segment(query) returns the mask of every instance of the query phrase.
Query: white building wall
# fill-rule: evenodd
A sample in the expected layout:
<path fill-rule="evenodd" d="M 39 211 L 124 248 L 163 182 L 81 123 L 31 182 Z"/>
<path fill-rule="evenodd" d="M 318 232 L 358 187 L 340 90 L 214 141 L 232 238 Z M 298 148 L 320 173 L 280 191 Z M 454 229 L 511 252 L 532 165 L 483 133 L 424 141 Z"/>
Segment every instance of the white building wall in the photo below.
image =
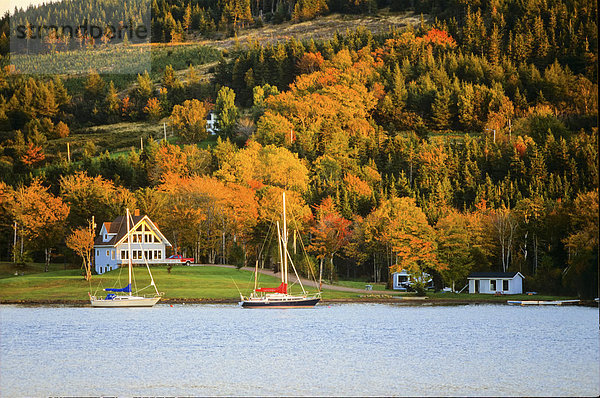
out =
<path fill-rule="evenodd" d="M 503 290 L 503 283 L 506 279 L 496 279 L 496 286 L 495 290 L 490 289 L 490 279 L 469 279 L 469 293 L 474 295 L 475 291 L 475 285 L 476 281 L 479 281 L 479 293 L 486 294 L 493 294 L 497 292 L 501 292 L 505 294 L 522 294 L 523 291 L 522 286 L 522 279 L 520 276 L 516 276 L 515 278 L 508 280 L 509 285 L 507 290 Z"/>
<path fill-rule="evenodd" d="M 118 268 L 120 264 L 127 264 L 127 258 L 122 258 L 123 251 L 128 253 L 128 245 L 126 243 L 113 247 L 95 247 L 95 269 L 97 274 L 102 274 L 108 271 Z M 166 247 L 163 243 L 136 243 L 131 246 L 132 255 L 135 250 L 137 255 L 132 256 L 132 264 L 138 264 L 160 264 L 165 263 Z M 151 255 L 147 252 L 152 251 Z M 142 256 L 139 256 L 140 252 Z"/>
<path fill-rule="evenodd" d="M 95 267 L 96 273 L 100 274 L 117 268 L 118 266 L 117 254 L 113 247 L 94 247 L 95 253 Z"/>
<path fill-rule="evenodd" d="M 146 260 L 150 264 L 157 264 L 164 263 L 165 258 L 165 244 L 161 243 L 132 243 L 131 246 L 132 255 L 135 250 L 136 254 L 132 256 L 132 264 L 145 264 Z M 127 263 L 127 258 L 122 258 L 123 252 L 128 252 L 128 247 L 127 243 L 123 243 L 117 246 L 117 252 L 119 263 Z M 139 256 L 141 251 L 142 257 Z M 159 254 L 158 257 L 154 254 Z M 148 253 L 150 250 L 152 254 Z"/>
<path fill-rule="evenodd" d="M 522 279 L 520 276 L 516 276 L 516 277 L 509 281 L 509 294 L 523 294 Z"/>

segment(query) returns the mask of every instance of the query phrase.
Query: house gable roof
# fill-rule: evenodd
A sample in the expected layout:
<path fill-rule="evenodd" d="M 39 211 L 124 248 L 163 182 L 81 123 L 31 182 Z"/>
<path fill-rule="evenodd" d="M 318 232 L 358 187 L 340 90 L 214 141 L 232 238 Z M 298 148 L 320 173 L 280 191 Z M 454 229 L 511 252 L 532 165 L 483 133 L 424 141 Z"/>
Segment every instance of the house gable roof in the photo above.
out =
<path fill-rule="evenodd" d="M 109 234 L 113 234 L 108 241 L 105 242 L 102 235 L 96 236 L 94 244 L 96 246 L 115 246 L 124 241 L 127 234 L 127 221 L 125 216 L 118 216 L 111 222 L 107 222 L 103 223 L 103 227 L 107 232 Z M 148 216 L 132 216 L 131 230 L 134 231 L 139 227 L 139 225 L 145 221 L 148 226 L 158 235 L 162 242 L 171 247 L 170 243 L 151 220 Z"/>
<path fill-rule="evenodd" d="M 524 279 L 524 276 L 519 272 L 473 272 L 468 275 L 468 279 L 512 279 L 519 275 Z"/>

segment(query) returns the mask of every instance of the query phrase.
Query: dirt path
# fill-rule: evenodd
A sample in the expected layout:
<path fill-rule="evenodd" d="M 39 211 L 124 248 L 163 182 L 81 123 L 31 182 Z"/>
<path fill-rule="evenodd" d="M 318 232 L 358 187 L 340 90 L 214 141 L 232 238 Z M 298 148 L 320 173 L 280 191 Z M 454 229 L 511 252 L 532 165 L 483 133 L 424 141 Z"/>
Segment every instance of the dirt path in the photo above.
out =
<path fill-rule="evenodd" d="M 372 295 L 399 295 L 401 292 L 393 292 L 388 290 L 384 291 L 369 290 L 333 285 L 322 283 L 322 289 L 324 289 Z M 304 286 L 317 287 L 318 283 L 314 281 L 304 278 L 299 278 Z M 259 273 L 280 278 L 280 273 L 275 273 L 269 269 L 259 269 Z M 196 266 L 213 266 L 227 268 L 236 268 L 235 266 L 218 264 L 197 264 Z M 293 274 L 288 274 L 288 280 L 290 285 L 298 282 L 298 278 Z M 243 267 L 240 269 L 251 272 L 254 272 L 254 268 L 250 267 Z"/>

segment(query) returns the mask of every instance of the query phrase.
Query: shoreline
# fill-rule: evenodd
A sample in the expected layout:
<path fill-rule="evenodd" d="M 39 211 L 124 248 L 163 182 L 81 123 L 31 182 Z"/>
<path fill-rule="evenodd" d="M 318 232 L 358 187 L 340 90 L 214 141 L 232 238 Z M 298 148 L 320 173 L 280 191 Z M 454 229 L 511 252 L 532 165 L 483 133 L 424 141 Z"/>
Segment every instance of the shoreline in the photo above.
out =
<path fill-rule="evenodd" d="M 339 304 L 368 303 L 393 304 L 419 306 L 425 305 L 430 306 L 471 305 L 490 304 L 507 305 L 506 301 L 478 299 L 446 299 L 422 297 L 382 298 L 353 298 L 331 299 L 321 300 L 319 305 Z M 85 307 L 90 306 L 89 300 L 0 300 L 0 305 L 44 306 L 62 306 Z M 238 299 L 176 298 L 160 300 L 158 304 L 178 304 L 182 305 L 187 304 L 236 304 L 240 301 Z M 573 305 L 579 307 L 598 307 L 598 303 L 593 300 L 581 300 L 581 302 Z"/>

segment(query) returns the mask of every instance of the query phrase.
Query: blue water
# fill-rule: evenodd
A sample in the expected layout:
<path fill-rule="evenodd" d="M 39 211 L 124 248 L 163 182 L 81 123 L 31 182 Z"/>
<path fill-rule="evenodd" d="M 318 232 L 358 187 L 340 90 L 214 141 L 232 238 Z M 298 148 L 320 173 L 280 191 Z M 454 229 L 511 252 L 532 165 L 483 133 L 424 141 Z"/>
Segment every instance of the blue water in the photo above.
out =
<path fill-rule="evenodd" d="M 101 395 L 130 396 L 183 395 L 306 396 L 487 396 L 598 396 L 600 392 L 600 374 L 598 309 L 577 307 L 516 307 L 499 305 L 433 306 L 407 306 L 376 304 L 343 304 L 304 309 L 285 309 L 249 310 L 230 305 L 159 305 L 153 308 L 123 309 L 0 306 L 0 396 L 5 397 Z"/>

